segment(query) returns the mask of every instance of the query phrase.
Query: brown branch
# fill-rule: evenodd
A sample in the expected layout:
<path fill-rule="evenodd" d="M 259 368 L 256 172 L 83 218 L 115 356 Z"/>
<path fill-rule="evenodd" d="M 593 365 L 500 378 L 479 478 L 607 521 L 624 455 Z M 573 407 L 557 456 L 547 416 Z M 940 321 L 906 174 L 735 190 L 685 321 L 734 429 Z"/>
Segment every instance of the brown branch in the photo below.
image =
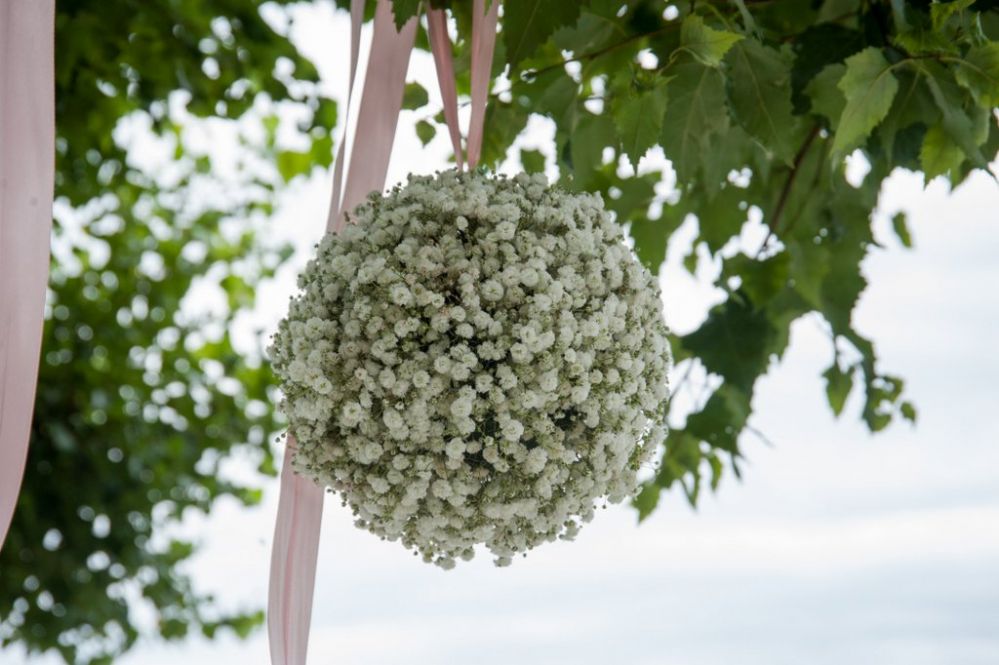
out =
<path fill-rule="evenodd" d="M 642 33 L 638 33 L 620 41 L 590 52 L 571 57 L 549 65 L 536 69 L 523 71 L 523 76 L 530 78 L 535 78 L 541 74 L 551 70 L 564 67 L 567 64 L 574 62 L 580 62 L 586 60 L 592 60 L 640 39 L 657 35 L 679 26 L 678 21 L 666 26 L 652 31 Z"/>
<path fill-rule="evenodd" d="M 779 228 L 780 221 L 802 163 L 808 151 L 813 144 L 820 131 L 820 127 L 817 123 L 810 131 L 795 156 L 788 176 L 781 191 L 773 212 L 772 218 L 766 221 L 769 231 L 757 254 L 757 258 L 769 244 L 770 240 L 775 236 Z"/>

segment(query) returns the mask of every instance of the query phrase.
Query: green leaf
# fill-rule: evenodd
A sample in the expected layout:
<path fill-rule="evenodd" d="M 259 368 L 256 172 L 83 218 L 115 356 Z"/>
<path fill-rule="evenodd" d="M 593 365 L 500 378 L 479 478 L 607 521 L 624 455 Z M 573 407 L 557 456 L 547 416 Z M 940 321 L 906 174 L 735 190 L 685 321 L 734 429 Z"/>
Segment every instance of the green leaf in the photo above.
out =
<path fill-rule="evenodd" d="M 671 161 L 681 180 L 690 181 L 701 171 L 711 136 L 723 131 L 729 126 L 725 106 L 724 80 L 719 71 L 701 64 L 691 62 L 672 67 L 668 70 L 673 77 L 669 84 L 669 102 L 663 123 L 660 139 L 667 158 Z"/>
<path fill-rule="evenodd" d="M 728 384 L 723 384 L 714 391 L 701 410 L 688 416 L 685 428 L 689 433 L 708 443 L 712 447 L 734 454 L 738 454 L 738 437 L 745 425 L 751 411 L 749 394 L 735 388 Z"/>
<path fill-rule="evenodd" d="M 699 236 L 713 253 L 719 251 L 733 236 L 738 235 L 747 217 L 747 212 L 739 206 L 746 199 L 746 190 L 732 186 L 727 186 L 709 200 L 698 203 L 696 207 L 699 227 Z"/>
<path fill-rule="evenodd" d="M 900 83 L 899 90 L 886 117 L 878 127 L 877 132 L 886 158 L 897 161 L 911 168 L 919 168 L 910 161 L 917 159 L 926 129 L 939 121 L 941 115 L 934 102 L 925 83 L 923 74 L 919 71 L 913 72 L 902 69 L 897 76 Z"/>
<path fill-rule="evenodd" d="M 299 175 L 307 174 L 312 169 L 313 163 L 310 152 L 285 151 L 277 152 L 276 159 L 276 166 L 283 180 L 286 182 Z"/>
<path fill-rule="evenodd" d="M 960 166 L 965 156 L 960 147 L 954 144 L 950 137 L 941 125 L 935 125 L 926 132 L 920 153 L 920 164 L 927 181 L 931 180 L 938 175 L 944 175 Z"/>
<path fill-rule="evenodd" d="M 545 169 L 546 158 L 543 152 L 533 149 L 521 149 L 520 154 L 520 159 L 525 171 L 529 173 L 543 173 Z"/>
<path fill-rule="evenodd" d="M 616 105 L 614 109 L 614 122 L 622 145 L 623 153 L 627 155 L 633 166 L 637 169 L 638 163 L 648 150 L 656 144 L 662 131 L 663 121 L 667 106 L 667 80 L 660 77 L 656 85 L 650 88 L 641 90 Z"/>
<path fill-rule="evenodd" d="M 830 129 L 835 131 L 847 100 L 837 85 L 846 72 L 846 66 L 838 63 L 826 67 L 808 83 L 805 89 L 806 93 L 811 100 L 811 111 L 828 119 L 830 123 Z"/>
<path fill-rule="evenodd" d="M 959 61 L 955 76 L 956 80 L 963 86 L 969 90 L 977 103 L 982 107 L 991 108 L 999 106 L 999 43 L 992 42 L 985 45 L 971 48 L 965 57 Z"/>
<path fill-rule="evenodd" d="M 892 217 L 892 226 L 895 234 L 903 246 L 910 249 L 914 246 L 908 226 L 905 213 L 900 212 Z"/>
<path fill-rule="evenodd" d="M 418 15 L 420 8 L 421 0 L 392 0 L 393 11 L 394 19 L 397 30 L 401 30 L 410 18 Z"/>
<path fill-rule="evenodd" d="M 605 146 L 616 144 L 616 133 L 612 122 L 608 114 L 597 115 L 585 113 L 581 117 L 571 138 L 570 149 L 573 176 L 577 186 L 586 188 L 595 173 L 603 164 L 603 154 Z"/>
<path fill-rule="evenodd" d="M 643 521 L 654 511 L 658 504 L 662 488 L 658 484 L 652 483 L 645 483 L 633 502 L 633 506 L 638 510 L 638 516 L 639 522 Z"/>
<path fill-rule="evenodd" d="M 564 0 L 507 0 L 504 4 L 504 23 L 502 35 L 506 51 L 507 62 L 513 70 L 523 60 L 531 57 L 538 48 L 548 40 L 558 27 L 575 25 L 583 8 L 590 0 L 579 0 L 568 2 Z"/>
<path fill-rule="evenodd" d="M 680 205 L 664 205 L 661 217 L 654 220 L 644 217 L 634 220 L 629 228 L 629 234 L 635 241 L 635 252 L 642 264 L 654 274 L 658 273 L 664 260 L 668 240 L 670 236 L 684 221 L 689 211 L 682 200 Z"/>
<path fill-rule="evenodd" d="M 404 90 L 402 108 L 406 110 L 415 110 L 421 108 L 429 103 L 429 98 L 427 90 L 420 84 L 416 82 L 406 82 Z"/>
<path fill-rule="evenodd" d="M 712 309 L 704 323 L 695 331 L 681 338 L 684 347 L 699 357 L 707 370 L 722 377 L 726 382 L 750 395 L 756 379 L 767 370 L 777 332 L 766 314 L 734 299 L 730 299 Z"/>
<path fill-rule="evenodd" d="M 436 137 L 436 126 L 425 120 L 419 120 L 415 126 L 416 133 L 423 146 L 425 146 Z"/>
<path fill-rule="evenodd" d="M 790 69 L 788 62 L 777 50 L 763 45 L 754 40 L 744 40 L 734 45 L 728 57 L 731 68 L 728 78 L 728 101 L 734 116 L 744 129 L 785 162 L 790 163 L 797 149 L 796 130 L 798 125 L 792 114 L 791 98 Z"/>
<path fill-rule="evenodd" d="M 952 16 L 970 7 L 974 4 L 975 0 L 955 0 L 951 2 L 933 2 L 930 6 L 931 23 L 934 30 L 938 31 L 943 29 Z"/>
<path fill-rule="evenodd" d="M 870 47 L 846 60 L 846 72 L 838 84 L 846 99 L 846 105 L 840 118 L 833 141 L 832 150 L 834 157 L 839 158 L 863 142 L 870 133 L 886 116 L 898 89 L 898 82 L 891 70 L 891 66 L 885 58 L 880 49 Z"/>
<path fill-rule="evenodd" d="M 857 30 L 835 23 L 820 23 L 805 30 L 794 43 L 795 57 L 792 69 L 792 100 L 795 113 L 802 114 L 808 111 L 808 100 L 812 95 L 807 94 L 807 88 L 820 73 L 830 65 L 841 65 L 844 59 L 862 49 L 864 45 L 863 34 Z"/>
<path fill-rule="evenodd" d="M 787 287 L 790 274 L 790 255 L 786 252 L 781 252 L 764 260 L 754 259 L 744 254 L 739 254 L 725 261 L 723 275 L 728 276 L 738 276 L 741 282 L 740 290 L 746 294 L 754 305 L 758 307 L 765 306 Z"/>
<path fill-rule="evenodd" d="M 822 374 L 826 381 L 826 388 L 827 400 L 835 416 L 840 416 L 843 410 L 847 399 L 853 387 L 853 372 L 852 368 L 845 372 L 841 370 L 837 362 L 835 362 Z"/>
<path fill-rule="evenodd" d="M 735 43 L 744 38 L 740 34 L 714 29 L 706 25 L 701 17 L 691 14 L 684 18 L 681 29 L 681 44 L 696 58 L 704 64 L 713 67 L 718 67 L 726 54 Z"/>
<path fill-rule="evenodd" d="M 958 45 L 947 35 L 928 28 L 922 25 L 918 25 L 894 36 L 891 41 L 896 46 L 911 55 L 938 55 L 946 53 L 959 53 Z"/>
<path fill-rule="evenodd" d="M 917 417 L 917 411 L 915 406 L 910 401 L 904 401 L 898 407 L 903 418 L 914 424 L 916 423 Z"/>
<path fill-rule="evenodd" d="M 988 164 L 977 147 L 987 140 L 988 132 L 987 124 L 983 128 L 976 123 L 976 118 L 965 109 L 961 89 L 955 82 L 949 70 L 935 62 L 925 62 L 921 64 L 926 75 L 926 84 L 942 116 L 940 126 L 953 143 L 957 144 L 974 165 L 983 168 Z M 972 114 L 979 109 L 973 109 Z"/>

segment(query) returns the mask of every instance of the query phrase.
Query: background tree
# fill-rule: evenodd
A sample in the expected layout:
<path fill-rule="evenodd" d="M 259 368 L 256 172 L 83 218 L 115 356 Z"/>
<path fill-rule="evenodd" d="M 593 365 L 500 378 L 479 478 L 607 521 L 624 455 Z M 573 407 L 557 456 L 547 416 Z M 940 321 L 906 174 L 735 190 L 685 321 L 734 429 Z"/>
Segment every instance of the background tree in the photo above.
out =
<path fill-rule="evenodd" d="M 260 500 L 259 488 L 218 478 L 219 465 L 237 448 L 250 449 L 261 472 L 275 473 L 269 441 L 280 426 L 272 407 L 272 374 L 259 357 L 238 354 L 229 331 L 235 318 L 253 306 L 256 283 L 272 274 L 291 250 L 269 245 L 258 231 L 271 213 L 276 192 L 285 180 L 331 162 L 336 106 L 316 92 L 317 72 L 264 18 L 256 1 L 136 2 L 129 0 L 58 0 L 56 23 L 57 174 L 53 258 L 39 383 L 26 476 L 15 519 L 0 558 L 0 636 L 4 645 L 17 642 L 31 651 L 57 650 L 67 662 L 101 663 L 128 649 L 139 635 L 129 619 L 129 604 L 144 603 L 156 612 L 156 634 L 172 640 L 198 628 L 208 637 L 225 625 L 244 635 L 263 619 L 260 607 L 228 612 L 195 588 L 178 566 L 194 552 L 194 544 L 163 535 L 187 510 L 208 511 L 218 497 L 229 496 L 247 506 Z M 190 130 L 199 117 L 215 117 L 216 126 L 239 136 L 243 149 L 226 165 Z M 304 151 L 283 150 L 276 139 L 280 102 L 306 109 L 296 142 Z M 132 137 L 151 134 L 144 147 L 172 149 L 174 155 L 153 172 L 141 150 L 129 149 Z M 210 285 L 221 287 L 225 304 L 208 310 L 198 302 L 213 294 Z"/>
<path fill-rule="evenodd" d="M 193 547 L 155 537 L 188 507 L 207 511 L 217 496 L 230 495 L 249 505 L 259 497 L 254 488 L 221 482 L 214 471 L 237 444 L 252 447 L 264 472 L 273 472 L 267 434 L 277 429 L 267 367 L 237 355 L 228 332 L 233 316 L 253 303 L 253 284 L 271 274 L 284 255 L 256 235 L 282 182 L 330 160 L 336 106 L 316 93 L 314 68 L 260 16 L 260 3 L 237 0 L 156 2 L 59 0 L 57 41 L 58 197 L 52 289 L 28 475 L 10 538 L 0 558 L 0 637 L 35 650 L 58 649 L 68 662 L 107 662 L 137 639 L 126 610 L 134 592 L 157 608 L 159 635 L 174 639 L 197 627 L 209 635 L 225 624 L 244 634 L 261 619 L 257 610 L 227 616 L 176 569 Z M 961 182 L 973 168 L 984 168 L 999 148 L 994 108 L 999 102 L 999 15 L 995 0 L 936 3 L 869 0 L 748 0 L 668 4 L 653 0 L 505 0 L 483 159 L 494 166 L 512 155 L 530 172 L 555 167 L 564 186 L 597 191 L 631 232 L 639 258 L 657 271 L 675 229 L 696 224 L 696 241 L 684 264 L 693 272 L 701 261 L 714 262 L 723 299 L 698 328 L 673 340 L 681 384 L 701 375 L 697 407 L 689 414 L 674 412 L 660 467 L 636 502 L 642 517 L 655 508 L 663 489 L 679 485 L 694 504 L 704 483 L 717 486 L 727 462 L 738 474 L 741 434 L 750 427 L 754 386 L 788 347 L 790 324 L 804 316 L 821 317 L 829 332 L 832 363 L 822 377 L 831 409 L 840 414 L 855 382 L 864 395 L 861 417 L 873 432 L 916 412 L 903 396 L 903 381 L 879 368 L 874 344 L 854 329 L 850 316 L 866 284 L 860 265 L 872 245 L 871 218 L 883 180 L 898 166 Z M 187 115 L 179 109 L 251 125 L 234 177 L 222 180 L 205 147 L 186 140 Z M 149 174 L 122 144 L 122 119 L 140 119 L 177 150 L 170 169 Z M 308 149 L 284 151 L 276 141 L 275 103 L 307 108 L 312 119 L 299 128 Z M 219 281 L 230 300 L 226 310 L 191 315 L 186 305 L 204 273 Z M 551 154 L 516 147 L 532 113 L 554 121 L 556 144 Z M 453 0 L 459 90 L 467 94 L 469 2 Z M 440 129 L 441 115 L 415 83 L 405 103 L 423 112 L 414 129 L 425 143 Z M 752 218 L 769 229 L 766 240 L 746 253 L 734 240 Z M 415 0 L 393 0 L 400 21 L 419 9 Z M 867 167 L 864 176 L 847 178 L 846 156 Z M 893 223 L 902 244 L 911 243 L 903 217 Z M 660 145 L 669 166 L 642 157 Z"/>

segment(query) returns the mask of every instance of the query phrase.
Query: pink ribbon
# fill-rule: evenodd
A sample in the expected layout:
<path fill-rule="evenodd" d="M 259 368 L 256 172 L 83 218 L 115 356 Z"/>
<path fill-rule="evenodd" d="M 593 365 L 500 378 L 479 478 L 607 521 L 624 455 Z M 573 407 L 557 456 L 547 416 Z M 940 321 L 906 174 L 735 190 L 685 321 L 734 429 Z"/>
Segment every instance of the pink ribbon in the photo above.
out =
<path fill-rule="evenodd" d="M 481 152 L 486 106 L 491 78 L 491 72 L 496 35 L 496 30 L 500 0 L 493 0 L 487 13 L 482 0 L 474 0 L 473 11 L 471 54 L 471 116 L 468 136 L 467 159 L 470 169 L 474 169 L 478 162 Z"/>
<path fill-rule="evenodd" d="M 396 30 L 389 0 L 379 0 L 374 21 L 374 32 L 366 77 L 358 111 L 359 115 L 349 166 L 344 185 L 343 168 L 347 130 L 338 149 L 327 231 L 340 232 L 346 222 L 346 212 L 352 209 L 371 192 L 384 186 L 399 113 L 402 105 L 405 77 L 418 23 L 414 17 L 400 31 Z M 268 627 L 272 665 L 305 665 L 307 653 L 324 494 L 322 488 L 292 470 L 295 442 L 289 434 L 281 477 L 281 486 L 271 563 L 268 611 Z M 364 0 L 351 0 L 351 66 L 348 111 L 356 72 Z"/>
<path fill-rule="evenodd" d="M 471 89 L 471 113 L 467 145 L 467 160 L 469 169 L 475 169 L 481 154 L 485 114 L 490 83 L 500 0 L 493 0 L 487 12 L 483 0 L 474 0 L 470 67 Z M 457 108 L 457 99 L 451 42 L 448 34 L 446 14 L 443 10 L 431 9 L 428 13 L 429 40 L 434 58 L 443 105 L 444 114 L 459 170 L 463 168 L 463 162 Z"/>
<path fill-rule="evenodd" d="M 28 451 L 44 318 L 44 306 L 48 276 L 54 178 L 54 0 L 3 0 L 0 4 L 0 548 L 4 543 L 16 505 Z"/>
<path fill-rule="evenodd" d="M 448 127 L 457 166 L 460 171 L 463 167 L 463 154 L 458 117 L 457 97 L 451 41 L 448 33 L 446 11 L 439 9 L 430 9 L 427 13 L 429 38 L 442 99 L 444 116 Z"/>

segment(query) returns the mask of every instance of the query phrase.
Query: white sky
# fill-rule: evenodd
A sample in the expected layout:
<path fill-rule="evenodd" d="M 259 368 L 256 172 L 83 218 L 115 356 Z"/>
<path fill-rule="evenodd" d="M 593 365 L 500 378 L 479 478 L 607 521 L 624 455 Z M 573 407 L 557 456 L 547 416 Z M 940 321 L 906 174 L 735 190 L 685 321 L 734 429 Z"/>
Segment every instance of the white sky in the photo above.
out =
<path fill-rule="evenodd" d="M 727 475 L 717 495 L 705 495 L 696 514 L 678 494 L 665 495 L 658 512 L 640 526 L 628 507 L 611 508 L 583 529 L 576 542 L 545 545 L 506 569 L 496 569 L 485 555 L 448 573 L 418 561 L 397 544 L 385 543 L 352 526 L 349 511 L 328 499 L 325 512 L 309 662 L 354 665 L 525 664 L 725 665 L 824 664 L 993 665 L 999 661 L 999 387 L 999 270 L 999 185 L 981 173 L 951 194 L 939 179 L 924 190 L 921 175 L 899 173 L 888 182 L 875 227 L 881 244 L 863 266 L 870 282 L 855 318 L 860 330 L 877 342 L 883 369 L 902 376 L 921 413 L 917 427 L 900 424 L 873 438 L 860 426 L 858 394 L 852 395 L 841 421 L 831 417 L 819 375 L 832 359 L 826 335 L 813 319 L 796 322 L 786 359 L 760 382 L 752 423 L 776 445 L 745 436 L 745 481 Z M 270 481 L 263 506 L 248 512 L 223 501 L 209 520 L 190 519 L 183 528 L 204 546 L 189 568 L 202 588 L 214 590 L 230 607 L 265 604 L 270 542 L 276 508 L 276 484 Z M 143 643 L 120 662 L 124 665 L 266 664 L 268 647 L 262 631 L 248 641 L 191 639 L 179 644 Z M 317 62 L 331 93 L 344 98 L 348 34 L 346 18 L 321 5 L 298 10 L 293 36 Z M 288 191 L 276 225 L 305 250 L 321 236 L 328 204 L 329 180 L 319 173 Z M 681 332 L 695 326 L 713 301 L 709 274 L 698 283 L 677 267 L 682 231 L 663 275 L 668 318 Z M 424 151 L 416 139 L 410 114 L 403 113 L 389 181 L 441 167 L 451 147 L 443 133 Z M 272 328 L 282 313 L 297 267 L 289 267 L 277 283 L 260 291 L 265 302 L 258 315 Z M 916 249 L 906 252 L 891 233 L 887 217 L 899 208 L 908 211 Z M 430 56 L 416 53 L 409 72 L 437 98 Z M 537 122 L 528 142 L 541 147 L 550 140 L 551 128 Z M 17 651 L 6 651 L 0 661 L 14 665 L 27 662 Z"/>

